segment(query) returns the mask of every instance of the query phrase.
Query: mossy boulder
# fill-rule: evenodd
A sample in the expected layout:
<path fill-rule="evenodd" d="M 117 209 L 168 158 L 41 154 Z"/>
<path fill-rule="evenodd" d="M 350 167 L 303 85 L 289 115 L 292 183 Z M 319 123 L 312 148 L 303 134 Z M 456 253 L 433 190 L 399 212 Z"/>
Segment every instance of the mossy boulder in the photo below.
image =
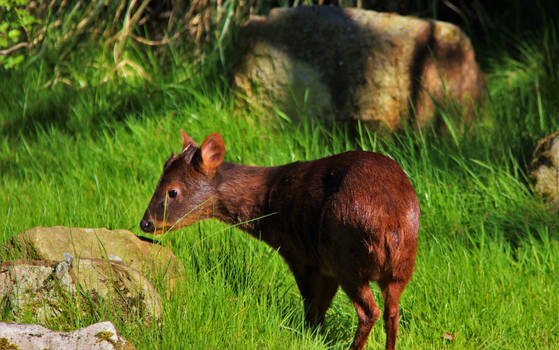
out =
<path fill-rule="evenodd" d="M 165 247 L 142 240 L 131 232 L 126 230 L 109 230 L 105 228 L 82 228 L 59 226 L 53 227 L 35 227 L 17 235 L 13 238 L 12 243 L 17 245 L 21 248 L 23 256 L 28 259 L 45 260 L 51 260 L 55 261 L 64 259 L 64 254 L 68 253 L 76 258 L 88 258 L 118 260 L 141 272 L 154 283 L 162 281 L 172 288 L 178 279 L 183 277 L 183 267 L 171 250 Z"/>

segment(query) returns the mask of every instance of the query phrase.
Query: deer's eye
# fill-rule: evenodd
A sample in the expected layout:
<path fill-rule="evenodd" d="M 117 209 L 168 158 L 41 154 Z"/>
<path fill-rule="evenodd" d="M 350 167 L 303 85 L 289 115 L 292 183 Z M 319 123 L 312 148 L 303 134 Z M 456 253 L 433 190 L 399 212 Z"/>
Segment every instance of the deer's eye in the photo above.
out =
<path fill-rule="evenodd" d="M 168 191 L 168 196 L 171 198 L 176 198 L 178 194 L 179 193 L 175 190 L 173 189 Z"/>

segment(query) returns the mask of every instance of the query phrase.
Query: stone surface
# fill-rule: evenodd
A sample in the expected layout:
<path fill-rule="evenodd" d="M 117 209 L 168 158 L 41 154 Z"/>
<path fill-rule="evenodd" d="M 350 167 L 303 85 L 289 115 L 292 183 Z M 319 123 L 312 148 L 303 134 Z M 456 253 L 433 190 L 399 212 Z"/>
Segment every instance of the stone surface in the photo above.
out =
<path fill-rule="evenodd" d="M 113 305 L 117 304 L 119 308 L 139 317 L 143 317 L 147 315 L 155 317 L 157 319 L 161 318 L 162 313 L 161 300 L 159 294 L 148 280 L 137 270 L 122 263 L 98 259 L 82 259 L 74 260 L 70 273 L 76 274 L 75 280 L 81 289 L 86 291 L 91 296 L 95 295 L 113 300 Z"/>
<path fill-rule="evenodd" d="M 430 122 L 436 110 L 432 99 L 442 102 L 449 98 L 458 100 L 471 107 L 472 101 L 479 101 L 484 91 L 484 76 L 475 60 L 474 51 L 469 39 L 458 27 L 448 23 L 371 11 L 324 6 L 273 9 L 267 17 L 257 17 L 246 23 L 239 34 L 239 56 L 235 65 L 233 83 L 238 92 L 253 106 L 268 110 L 275 105 L 293 119 L 304 105 L 310 115 L 323 118 L 350 119 L 362 120 L 372 128 L 385 127 L 397 129 L 407 115 L 415 110 L 415 120 L 409 120 L 420 127 Z"/>
<path fill-rule="evenodd" d="M 0 322 L 0 349 L 45 350 L 45 349 L 68 350 L 84 349 L 93 350 L 132 350 L 136 348 L 120 336 L 111 322 L 102 322 L 91 325 L 72 332 L 61 332 L 53 331 L 39 325 L 6 323 Z"/>
<path fill-rule="evenodd" d="M 136 270 L 121 263 L 107 260 L 82 258 L 69 261 L 56 262 L 52 261 L 13 261 L 0 264 L 0 279 L 3 287 L 0 291 L 0 314 L 10 314 L 14 320 L 21 320 L 27 314 L 31 313 L 34 319 L 41 321 L 63 318 L 69 313 L 80 311 L 87 313 L 91 312 L 92 303 L 97 304 L 101 303 L 126 319 L 136 319 L 141 316 L 147 321 L 157 320 L 161 318 L 162 311 L 160 296 L 150 282 Z"/>
<path fill-rule="evenodd" d="M 531 163 L 531 175 L 534 182 L 534 191 L 549 201 L 558 205 L 559 205 L 559 132 L 556 132 L 539 141 L 533 155 L 533 159 Z"/>
<path fill-rule="evenodd" d="M 0 280 L 3 280 L 4 287 L 0 292 L 0 313 L 11 314 L 16 318 L 25 316 L 24 308 L 38 320 L 46 320 L 50 318 L 60 317 L 62 315 L 64 302 L 69 295 L 76 295 L 76 289 L 70 275 L 67 272 L 67 265 L 64 266 L 65 272 L 56 274 L 57 263 L 44 261 L 34 261 L 26 262 L 19 261 L 12 263 L 4 263 L 0 264 Z"/>
<path fill-rule="evenodd" d="M 308 112 L 310 115 L 330 118 L 334 116 L 336 109 L 333 103 L 328 87 L 321 79 L 320 72 L 304 61 L 290 58 L 286 52 L 264 42 L 257 42 L 252 46 L 250 54 L 245 57 L 242 66 L 238 67 L 237 73 L 235 77 L 235 84 L 242 94 L 246 95 L 253 106 L 262 108 L 277 107 L 290 118 L 298 118 L 300 113 Z"/>
<path fill-rule="evenodd" d="M 64 260 L 64 254 L 68 253 L 77 258 L 93 258 L 119 260 L 141 272 L 152 281 L 166 280 L 173 286 L 177 279 L 183 277 L 183 270 L 182 266 L 171 250 L 160 245 L 150 243 L 142 240 L 129 231 L 125 230 L 110 230 L 103 228 L 76 228 L 60 226 L 53 227 L 36 227 L 17 235 L 12 239 L 24 250 L 24 256 L 29 259 L 46 260 Z"/>

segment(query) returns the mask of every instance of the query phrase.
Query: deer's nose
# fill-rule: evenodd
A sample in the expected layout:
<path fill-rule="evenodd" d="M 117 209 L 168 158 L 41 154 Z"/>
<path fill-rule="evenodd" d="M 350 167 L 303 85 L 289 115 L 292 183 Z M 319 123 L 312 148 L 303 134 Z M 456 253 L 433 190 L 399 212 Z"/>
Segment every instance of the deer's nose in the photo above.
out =
<path fill-rule="evenodd" d="M 151 233 L 155 231 L 155 227 L 153 223 L 150 221 L 143 219 L 142 219 L 140 223 L 140 227 L 144 232 Z"/>

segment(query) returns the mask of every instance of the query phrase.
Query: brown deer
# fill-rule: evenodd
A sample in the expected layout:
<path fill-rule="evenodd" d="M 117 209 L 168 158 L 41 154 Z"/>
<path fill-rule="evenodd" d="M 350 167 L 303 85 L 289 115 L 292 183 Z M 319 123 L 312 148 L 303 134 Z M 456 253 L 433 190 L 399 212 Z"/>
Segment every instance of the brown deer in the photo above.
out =
<path fill-rule="evenodd" d="M 385 306 L 383 314 L 387 338 L 386 349 L 394 349 L 398 325 L 400 296 L 412 275 L 415 262 L 420 211 L 415 191 L 401 168 L 390 158 L 374 152 L 352 151 L 312 161 L 294 163 L 272 167 L 257 167 L 224 162 L 225 148 L 224 141 L 219 133 L 210 134 L 200 147 L 181 129 L 183 151 L 178 155 L 172 154 L 165 164 L 162 175 L 140 225 L 143 231 L 158 233 L 192 224 L 202 219 L 217 218 L 227 223 L 239 225 L 241 229 L 262 240 L 278 251 L 290 268 L 303 298 L 306 322 L 313 327 L 321 323 L 339 286 L 343 289 L 353 303 L 358 315 L 358 325 L 351 349 L 363 349 L 371 330 L 381 312 L 375 303 L 369 283 L 374 280 L 381 288 Z"/>

